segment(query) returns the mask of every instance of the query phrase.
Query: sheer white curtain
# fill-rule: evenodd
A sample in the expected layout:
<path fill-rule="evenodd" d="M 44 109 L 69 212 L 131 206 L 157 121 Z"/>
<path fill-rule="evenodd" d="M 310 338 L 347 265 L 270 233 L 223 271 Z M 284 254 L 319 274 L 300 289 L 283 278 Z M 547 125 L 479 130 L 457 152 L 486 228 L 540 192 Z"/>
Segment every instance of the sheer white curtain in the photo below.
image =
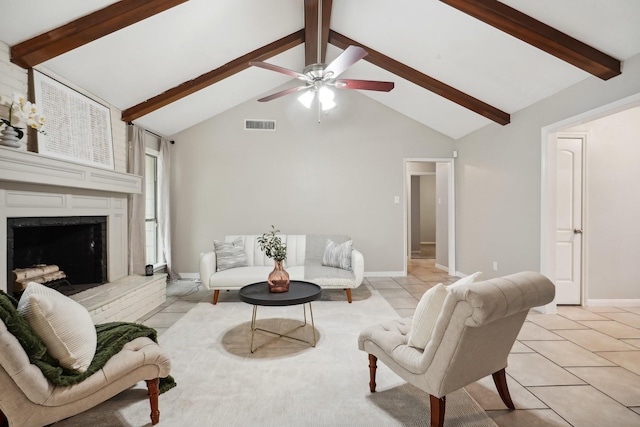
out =
<path fill-rule="evenodd" d="M 132 275 L 136 274 L 145 275 L 145 196 L 144 192 L 145 188 L 145 130 L 137 125 L 128 125 L 128 141 L 129 145 L 128 160 L 128 165 L 127 169 L 129 173 L 141 176 L 142 182 L 142 193 L 138 194 L 130 194 L 128 200 L 128 225 L 129 223 L 128 244 L 129 274 Z"/>
<path fill-rule="evenodd" d="M 161 138 L 158 159 L 158 224 L 159 238 L 166 263 L 169 278 L 174 279 L 178 279 L 181 277 L 175 271 L 172 266 L 171 245 L 171 219 L 170 210 L 171 206 L 170 201 L 170 155 L 169 142 L 166 138 Z"/>

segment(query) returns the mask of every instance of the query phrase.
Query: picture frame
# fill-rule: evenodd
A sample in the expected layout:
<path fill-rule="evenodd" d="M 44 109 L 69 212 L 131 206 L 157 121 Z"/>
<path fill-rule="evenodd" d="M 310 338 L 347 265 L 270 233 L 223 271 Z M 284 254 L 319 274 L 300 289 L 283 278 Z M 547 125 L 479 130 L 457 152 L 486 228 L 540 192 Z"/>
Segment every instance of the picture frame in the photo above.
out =
<path fill-rule="evenodd" d="M 46 120 L 41 132 L 35 134 L 36 140 L 35 151 L 45 156 L 87 165 L 103 169 L 114 170 L 114 158 L 110 108 L 77 91 L 37 70 L 31 70 L 31 78 L 35 103 L 40 113 Z"/>

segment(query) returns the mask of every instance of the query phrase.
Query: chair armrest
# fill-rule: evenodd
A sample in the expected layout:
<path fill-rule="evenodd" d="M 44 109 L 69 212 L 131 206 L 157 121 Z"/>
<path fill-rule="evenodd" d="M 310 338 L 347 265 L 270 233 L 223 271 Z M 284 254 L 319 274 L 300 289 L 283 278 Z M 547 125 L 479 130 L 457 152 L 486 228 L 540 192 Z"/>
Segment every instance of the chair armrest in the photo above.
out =
<path fill-rule="evenodd" d="M 355 249 L 352 249 L 351 260 L 351 264 L 352 270 L 355 275 L 355 284 L 357 288 L 362 282 L 364 277 L 364 259 L 362 253 Z"/>
<path fill-rule="evenodd" d="M 215 251 L 210 251 L 201 255 L 200 260 L 199 272 L 200 274 L 200 279 L 203 284 L 207 289 L 211 289 L 209 284 L 210 278 L 217 270 L 217 259 Z"/>

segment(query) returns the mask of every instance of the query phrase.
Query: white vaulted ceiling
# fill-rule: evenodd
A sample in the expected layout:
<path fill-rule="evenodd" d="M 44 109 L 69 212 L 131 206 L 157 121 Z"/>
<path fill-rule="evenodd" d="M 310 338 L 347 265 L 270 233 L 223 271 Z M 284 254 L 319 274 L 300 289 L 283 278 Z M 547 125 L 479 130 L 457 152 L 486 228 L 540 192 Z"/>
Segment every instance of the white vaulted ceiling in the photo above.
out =
<path fill-rule="evenodd" d="M 124 111 L 181 84 L 306 27 L 304 0 L 190 0 L 184 3 L 43 62 L 42 66 Z M 509 114 L 518 111 L 593 75 L 437 0 L 333 0 L 330 29 Z M 640 52 L 640 0 L 503 0 L 502 2 L 622 62 Z M 159 134 L 170 136 L 239 104 L 271 93 L 292 79 L 287 76 L 257 68 L 248 68 L 133 121 Z M 388 93 L 360 92 L 431 128 L 456 139 L 494 122 L 487 118 L 366 61 L 362 60 L 345 72 L 344 78 L 395 81 L 395 89 Z M 0 39 L 11 47 L 117 2 L 106 0 L 62 1 L 34 0 L 3 0 L 0 4 Z M 306 63 L 303 43 L 265 61 L 300 72 Z M 329 62 L 343 51 L 330 44 L 325 62 Z M 271 102 L 296 102 L 295 96 L 287 96 Z"/>

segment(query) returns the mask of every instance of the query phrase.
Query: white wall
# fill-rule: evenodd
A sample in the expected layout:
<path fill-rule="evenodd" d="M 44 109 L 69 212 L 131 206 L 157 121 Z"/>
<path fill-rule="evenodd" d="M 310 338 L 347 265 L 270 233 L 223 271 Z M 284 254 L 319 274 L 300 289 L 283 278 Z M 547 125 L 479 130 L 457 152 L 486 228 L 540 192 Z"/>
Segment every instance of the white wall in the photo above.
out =
<path fill-rule="evenodd" d="M 640 107 L 637 107 L 577 126 L 568 130 L 587 133 L 585 150 L 586 170 L 585 191 L 586 203 L 584 215 L 584 256 L 587 261 L 584 266 L 584 274 L 587 286 L 585 299 L 640 299 L 640 288 L 637 284 L 640 273 L 640 220 L 640 193 L 637 189 L 640 179 Z"/>
<path fill-rule="evenodd" d="M 512 115 L 512 123 L 505 126 L 493 124 L 457 141 L 456 145 L 459 155 L 456 168 L 457 240 L 457 270 L 468 274 L 478 270 L 484 271 L 486 277 L 493 277 L 524 270 L 540 270 L 541 210 L 541 129 L 545 127 L 640 92 L 640 55 L 623 62 L 623 74 L 607 81 L 590 77 L 576 85 Z M 498 271 L 492 271 L 492 261 L 498 262 Z"/>
<path fill-rule="evenodd" d="M 436 242 L 436 176 L 435 175 L 424 175 L 419 177 L 420 185 L 420 242 L 427 242 L 431 243 Z"/>
<path fill-rule="evenodd" d="M 410 176 L 410 195 L 411 199 L 410 204 L 411 209 L 409 219 L 410 217 L 410 236 L 411 252 L 420 252 L 421 232 L 422 223 L 421 218 L 421 187 L 420 176 Z"/>
<path fill-rule="evenodd" d="M 177 143 L 172 146 L 173 250 L 175 268 L 182 273 L 197 273 L 199 254 L 212 248 L 212 241 L 228 234 L 261 234 L 274 225 L 286 234 L 343 233 L 352 236 L 355 245 L 364 255 L 366 272 L 401 272 L 405 269 L 404 250 L 404 158 L 449 158 L 452 154 L 453 140 L 387 108 L 356 91 L 336 91 L 337 108 L 318 123 L 316 112 L 304 109 L 292 95 L 265 104 L 251 100 L 214 118 L 173 136 Z M 276 119 L 277 131 L 243 131 L 243 121 L 247 119 Z M 394 196 L 400 196 L 400 204 L 394 204 Z"/>

